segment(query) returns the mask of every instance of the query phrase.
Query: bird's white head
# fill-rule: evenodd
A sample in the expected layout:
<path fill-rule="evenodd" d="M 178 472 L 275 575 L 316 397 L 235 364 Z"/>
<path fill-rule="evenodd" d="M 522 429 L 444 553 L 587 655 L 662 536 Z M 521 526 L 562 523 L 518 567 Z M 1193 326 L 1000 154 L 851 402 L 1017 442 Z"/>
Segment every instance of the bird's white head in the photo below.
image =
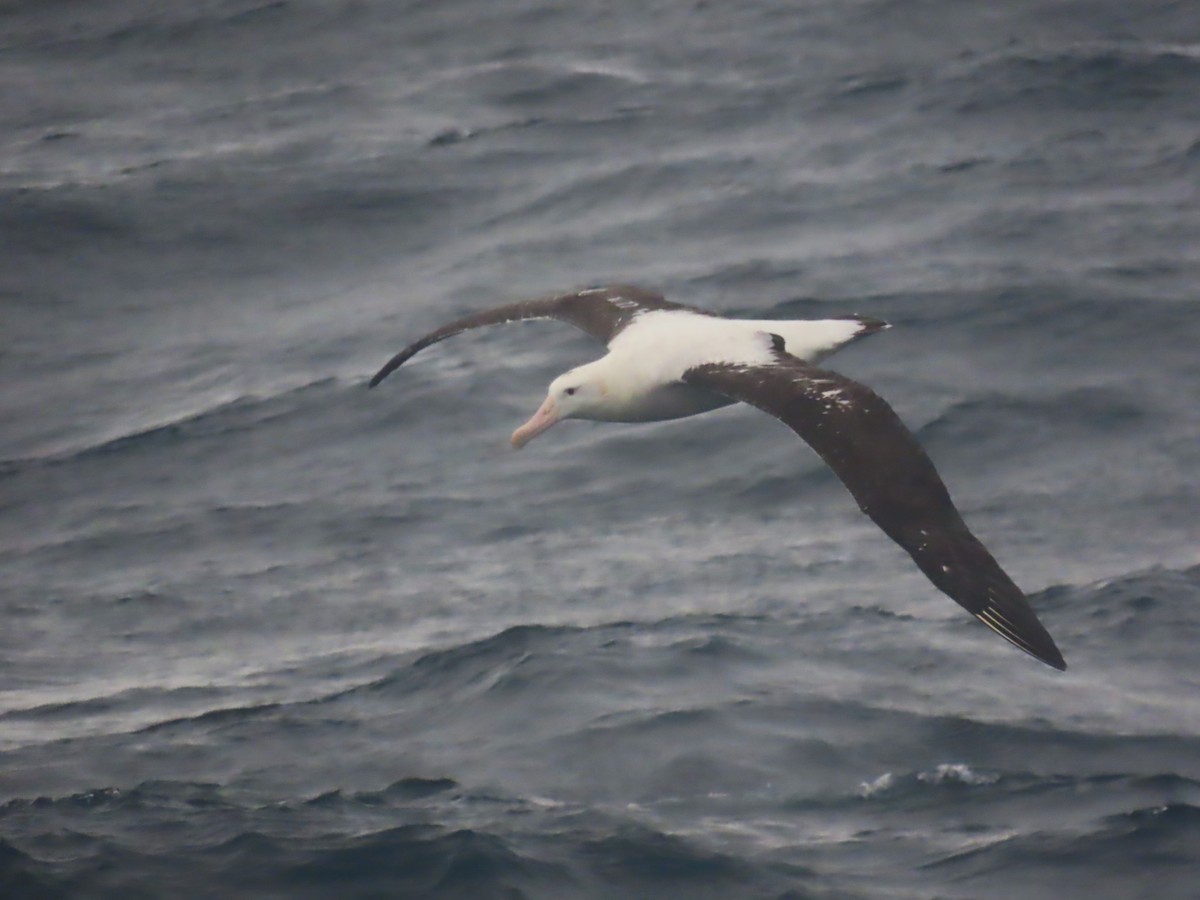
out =
<path fill-rule="evenodd" d="M 559 376 L 550 384 L 546 399 L 530 419 L 513 433 L 511 441 L 514 448 L 519 449 L 559 421 L 571 418 L 590 418 L 589 413 L 602 407 L 607 396 L 607 388 L 600 374 L 591 370 L 589 366 L 581 366 Z"/>

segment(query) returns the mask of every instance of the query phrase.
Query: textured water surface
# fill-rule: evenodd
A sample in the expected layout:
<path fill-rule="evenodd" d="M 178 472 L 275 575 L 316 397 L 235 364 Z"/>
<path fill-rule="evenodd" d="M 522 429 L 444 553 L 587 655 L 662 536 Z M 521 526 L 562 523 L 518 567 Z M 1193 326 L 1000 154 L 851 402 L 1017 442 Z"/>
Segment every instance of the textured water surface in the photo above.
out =
<path fill-rule="evenodd" d="M 506 2 L 17 0 L 0 5 L 0 863 L 4 897 L 1190 898 L 1200 857 L 1200 486 L 1200 196 L 1200 15 L 1187 3 L 738 2 Z M 759 317 L 879 316 L 896 325 L 828 361 L 886 396 L 927 446 L 968 521 L 1028 594 L 1071 666 L 1060 675 L 1001 642 L 934 589 L 788 430 L 744 406 L 678 422 L 633 426 L 567 423 L 515 455 L 506 436 L 536 408 L 551 377 L 600 351 L 572 330 L 541 322 L 463 336 L 424 353 L 374 392 L 365 381 L 398 347 L 451 317 L 492 304 L 604 281 L 632 281 L 713 311 Z"/>

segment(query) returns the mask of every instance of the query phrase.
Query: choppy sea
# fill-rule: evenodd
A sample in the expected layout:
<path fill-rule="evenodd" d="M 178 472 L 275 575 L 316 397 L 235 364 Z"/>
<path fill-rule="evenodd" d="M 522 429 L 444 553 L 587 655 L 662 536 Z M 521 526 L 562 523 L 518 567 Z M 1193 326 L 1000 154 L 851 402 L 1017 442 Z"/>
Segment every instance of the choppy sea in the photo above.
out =
<path fill-rule="evenodd" d="M 0 23 L 0 897 L 24 898 L 1194 898 L 1200 894 L 1200 13 L 1192 2 L 877 0 L 460 0 L 4 0 Z M 1071 666 L 1060 675 L 1002 642 L 934 589 L 790 431 L 746 406 L 651 426 L 567 423 L 517 454 L 506 443 L 559 371 L 600 354 L 588 339 L 552 322 L 467 334 L 427 351 L 373 392 L 365 381 L 398 348 L 455 315 L 530 296 L 610 281 L 633 282 L 704 308 L 753 317 L 880 316 L 895 325 L 827 361 L 885 395 L 928 448 L 971 526 L 1023 587 Z"/>

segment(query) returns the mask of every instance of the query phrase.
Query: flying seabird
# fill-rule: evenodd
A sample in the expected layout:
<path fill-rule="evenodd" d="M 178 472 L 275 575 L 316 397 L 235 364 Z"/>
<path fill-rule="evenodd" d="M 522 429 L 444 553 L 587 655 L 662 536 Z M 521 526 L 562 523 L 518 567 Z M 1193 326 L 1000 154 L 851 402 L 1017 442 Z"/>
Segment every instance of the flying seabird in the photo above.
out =
<path fill-rule="evenodd" d="M 665 300 L 659 293 L 617 284 L 510 304 L 466 316 L 427 334 L 390 359 L 368 383 L 372 388 L 420 350 L 469 329 L 521 320 L 555 319 L 569 323 L 608 345 L 608 354 L 554 378 L 542 406 L 512 434 L 512 445 L 518 449 L 559 421 L 571 418 L 624 422 L 654 421 L 685 417 L 741 401 L 779 418 L 811 446 L 846 486 L 860 507 L 889 537 L 907 551 L 932 583 L 1000 636 L 1053 668 L 1066 670 L 1064 658 L 1021 591 L 964 522 L 931 460 L 891 407 L 870 388 L 814 363 L 854 340 L 891 326 L 881 320 L 856 315 L 820 320 L 734 320 Z"/>

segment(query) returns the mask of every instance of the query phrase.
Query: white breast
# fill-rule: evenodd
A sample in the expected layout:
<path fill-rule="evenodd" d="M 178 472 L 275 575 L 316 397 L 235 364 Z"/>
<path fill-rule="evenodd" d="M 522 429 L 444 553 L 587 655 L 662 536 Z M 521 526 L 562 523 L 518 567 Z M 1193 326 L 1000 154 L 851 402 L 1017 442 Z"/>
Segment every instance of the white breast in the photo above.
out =
<path fill-rule="evenodd" d="M 590 411 L 586 417 L 594 421 L 633 422 L 660 421 L 687 417 L 729 405 L 736 402 L 720 394 L 679 382 L 675 382 L 651 387 L 632 394 L 614 395 L 611 402 Z"/>

